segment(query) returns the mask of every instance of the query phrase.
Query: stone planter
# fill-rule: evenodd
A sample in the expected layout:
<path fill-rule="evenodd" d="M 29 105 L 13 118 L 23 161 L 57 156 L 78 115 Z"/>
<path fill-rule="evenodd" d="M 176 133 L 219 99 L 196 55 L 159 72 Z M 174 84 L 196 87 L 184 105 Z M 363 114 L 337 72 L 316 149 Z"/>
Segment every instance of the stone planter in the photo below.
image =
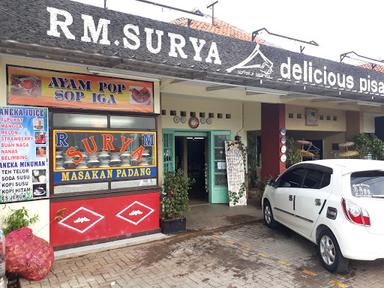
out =
<path fill-rule="evenodd" d="M 169 219 L 160 219 L 161 232 L 164 234 L 174 234 L 179 232 L 186 231 L 186 219 L 184 216 L 183 218 Z"/>

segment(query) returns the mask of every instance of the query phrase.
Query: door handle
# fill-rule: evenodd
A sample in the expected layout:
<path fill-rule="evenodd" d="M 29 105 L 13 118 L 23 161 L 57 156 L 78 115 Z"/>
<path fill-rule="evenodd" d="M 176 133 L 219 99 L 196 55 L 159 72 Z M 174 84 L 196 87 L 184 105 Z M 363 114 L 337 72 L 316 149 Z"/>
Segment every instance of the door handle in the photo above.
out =
<path fill-rule="evenodd" d="M 319 198 L 315 199 L 315 204 L 316 206 L 320 206 L 321 204 L 321 199 L 317 199 Z"/>
<path fill-rule="evenodd" d="M 289 195 L 288 199 L 290 200 L 288 201 L 293 201 L 293 195 Z"/>

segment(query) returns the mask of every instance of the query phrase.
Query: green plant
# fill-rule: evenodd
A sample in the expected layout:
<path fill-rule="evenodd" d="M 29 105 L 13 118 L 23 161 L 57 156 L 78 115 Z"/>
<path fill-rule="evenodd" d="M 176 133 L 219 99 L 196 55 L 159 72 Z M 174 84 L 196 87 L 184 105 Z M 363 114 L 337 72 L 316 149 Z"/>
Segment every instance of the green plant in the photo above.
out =
<path fill-rule="evenodd" d="M 243 183 L 242 183 L 240 187 L 238 192 L 228 191 L 228 196 L 230 200 L 233 204 L 234 205 L 238 204 L 239 200 L 243 197 L 246 192 L 246 186 L 245 182 Z"/>
<path fill-rule="evenodd" d="M 3 228 L 4 234 L 7 234 L 15 230 L 28 226 L 37 222 L 38 220 L 38 215 L 33 215 L 35 216 L 30 217 L 26 208 L 24 207 L 14 210 L 12 210 L 12 213 L 5 217 L 4 221 L 3 222 Z"/>
<path fill-rule="evenodd" d="M 364 133 L 356 135 L 353 139 L 355 149 L 359 152 L 359 156 L 362 158 L 368 157 L 368 155 L 371 155 L 372 159 L 383 160 L 384 158 L 384 142 L 378 138 L 378 137 L 373 134 L 367 134 Z"/>
<path fill-rule="evenodd" d="M 188 211 L 189 207 L 189 197 L 188 193 L 191 187 L 191 182 L 188 177 L 184 176 L 182 169 L 176 172 L 167 172 L 164 177 L 163 190 L 161 195 L 162 207 L 162 218 L 169 219 L 179 218 L 182 217 L 184 212 Z"/>
<path fill-rule="evenodd" d="M 287 159 L 286 164 L 287 162 L 287 167 L 289 167 L 301 161 L 302 159 L 301 152 L 299 148 L 297 146 L 293 137 L 287 137 L 286 140 L 287 152 L 286 150 Z"/>
<path fill-rule="evenodd" d="M 258 181 L 257 182 L 256 189 L 256 193 L 255 197 L 257 201 L 255 202 L 260 205 L 261 208 L 261 202 L 262 196 L 264 192 L 265 188 L 270 182 L 273 178 L 274 177 L 265 177 L 267 178 L 263 178 Z"/>

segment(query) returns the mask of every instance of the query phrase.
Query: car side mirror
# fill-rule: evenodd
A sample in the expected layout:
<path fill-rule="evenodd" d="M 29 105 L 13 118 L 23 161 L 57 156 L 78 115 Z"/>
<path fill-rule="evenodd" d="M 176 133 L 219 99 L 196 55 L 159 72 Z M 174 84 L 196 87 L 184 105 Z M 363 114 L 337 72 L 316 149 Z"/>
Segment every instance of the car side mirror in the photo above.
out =
<path fill-rule="evenodd" d="M 277 179 L 278 178 L 274 178 L 274 179 L 269 180 L 268 185 L 272 186 L 272 187 L 276 188 L 278 184 Z"/>
<path fill-rule="evenodd" d="M 291 184 L 288 182 L 284 182 L 281 187 L 291 187 Z"/>

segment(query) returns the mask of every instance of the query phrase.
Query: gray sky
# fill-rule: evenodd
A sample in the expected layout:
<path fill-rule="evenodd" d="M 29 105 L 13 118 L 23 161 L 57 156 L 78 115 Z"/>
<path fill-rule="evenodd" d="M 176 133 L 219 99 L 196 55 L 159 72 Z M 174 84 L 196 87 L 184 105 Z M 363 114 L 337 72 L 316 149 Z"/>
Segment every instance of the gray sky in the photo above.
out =
<path fill-rule="evenodd" d="M 314 40 L 321 46 L 317 47 L 307 47 L 304 52 L 311 55 L 328 58 L 339 62 L 339 54 L 352 51 L 368 57 L 378 59 L 384 59 L 384 46 L 383 27 L 384 1 L 376 0 L 292 0 L 265 0 L 261 1 L 249 0 L 220 0 L 215 7 L 215 16 L 250 33 L 255 30 L 265 27 L 271 32 L 309 41 Z M 111 9 L 164 21 L 169 21 L 186 15 L 166 9 L 157 8 L 152 5 L 140 3 L 134 0 L 107 0 L 107 7 Z M 207 14 L 212 10 L 205 8 L 215 0 L 195 0 L 191 1 L 171 0 L 150 0 L 152 1 L 188 10 L 196 8 Z M 264 36 L 277 46 L 290 49 L 298 52 L 298 45 L 271 37 Z M 103 6 L 105 0 L 74 0 L 76 1 L 99 6 Z"/>

